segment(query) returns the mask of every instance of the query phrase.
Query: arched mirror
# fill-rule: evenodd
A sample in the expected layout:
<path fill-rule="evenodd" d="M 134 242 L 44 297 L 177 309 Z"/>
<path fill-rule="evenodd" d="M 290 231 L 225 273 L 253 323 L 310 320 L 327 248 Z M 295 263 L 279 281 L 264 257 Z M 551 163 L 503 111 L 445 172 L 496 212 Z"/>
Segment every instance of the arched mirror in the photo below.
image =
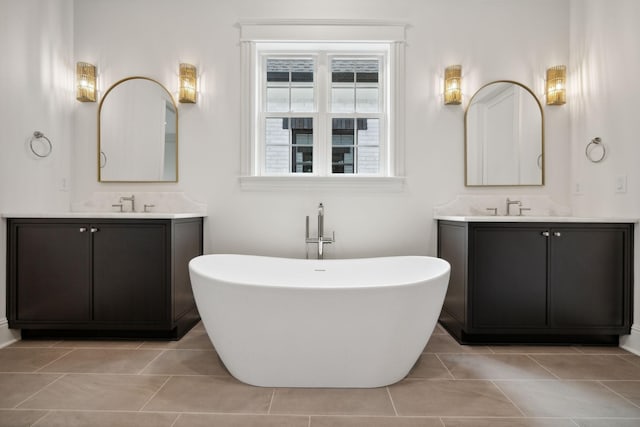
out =
<path fill-rule="evenodd" d="M 175 102 L 166 88 L 156 81 L 145 77 L 130 77 L 119 81 L 109 88 L 100 102 L 98 117 L 98 181 L 103 182 L 178 182 L 178 114 Z"/>
<path fill-rule="evenodd" d="M 522 84 L 511 81 L 496 81 L 482 87 L 472 97 L 465 113 L 465 186 L 544 186 L 544 148 L 543 113 L 541 104 L 531 90 Z"/>

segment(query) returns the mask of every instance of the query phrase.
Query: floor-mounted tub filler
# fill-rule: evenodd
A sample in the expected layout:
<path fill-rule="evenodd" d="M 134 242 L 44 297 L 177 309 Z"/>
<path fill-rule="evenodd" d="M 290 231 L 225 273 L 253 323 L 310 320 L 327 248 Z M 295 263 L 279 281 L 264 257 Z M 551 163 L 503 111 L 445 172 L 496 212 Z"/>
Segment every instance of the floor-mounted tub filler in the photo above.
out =
<path fill-rule="evenodd" d="M 443 304 L 449 278 L 450 266 L 446 261 L 434 257 L 408 256 L 359 259 L 321 260 L 305 260 L 242 255 L 202 255 L 191 260 L 189 266 L 195 298 L 204 326 L 220 357 L 231 374 L 243 383 L 268 387 L 377 387 L 393 384 L 405 377 L 420 355 L 433 331 Z"/>

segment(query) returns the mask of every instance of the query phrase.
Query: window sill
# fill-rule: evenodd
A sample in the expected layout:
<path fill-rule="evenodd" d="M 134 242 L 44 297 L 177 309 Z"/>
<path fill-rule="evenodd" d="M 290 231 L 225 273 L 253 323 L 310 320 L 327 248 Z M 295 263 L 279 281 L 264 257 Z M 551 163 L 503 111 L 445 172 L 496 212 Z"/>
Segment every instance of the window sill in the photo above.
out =
<path fill-rule="evenodd" d="M 239 179 L 241 189 L 245 191 L 267 191 L 290 190 L 352 190 L 378 192 L 401 192 L 404 187 L 405 177 L 354 176 L 332 176 L 328 177 L 310 176 L 241 176 Z"/>

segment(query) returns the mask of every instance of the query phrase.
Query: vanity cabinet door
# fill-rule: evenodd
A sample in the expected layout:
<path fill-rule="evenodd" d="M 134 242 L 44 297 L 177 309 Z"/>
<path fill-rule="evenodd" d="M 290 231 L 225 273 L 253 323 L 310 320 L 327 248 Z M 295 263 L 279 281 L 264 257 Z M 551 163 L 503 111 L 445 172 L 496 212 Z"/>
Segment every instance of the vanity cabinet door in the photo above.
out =
<path fill-rule="evenodd" d="M 9 316 L 11 321 L 26 322 L 42 322 L 46 321 L 77 322 L 91 320 L 90 255 L 90 235 L 87 224 L 61 223 L 28 223 L 14 223 L 10 224 L 9 277 Z"/>
<path fill-rule="evenodd" d="M 484 328 L 508 330 L 512 329 L 543 328 L 547 325 L 546 313 L 547 295 L 546 282 L 547 260 L 547 239 L 538 227 L 501 227 L 474 227 L 469 245 L 471 252 L 471 267 L 469 279 L 473 285 L 471 291 L 471 316 L 473 329 Z"/>
<path fill-rule="evenodd" d="M 563 328 L 606 327 L 618 327 L 625 326 L 625 319 L 628 319 L 628 301 L 631 296 L 627 295 L 629 267 L 625 257 L 630 236 L 627 226 L 595 227 L 585 228 L 553 228 L 550 234 L 550 264 L 549 268 L 550 296 L 550 319 L 552 327 Z"/>
<path fill-rule="evenodd" d="M 117 223 L 105 223 L 91 226 L 96 230 L 93 234 L 93 271 L 94 321 L 115 323 L 114 327 L 118 327 L 117 322 L 128 325 L 145 322 L 161 322 L 168 321 L 168 311 L 169 287 L 166 280 L 170 275 L 170 252 L 167 248 L 169 239 L 167 235 L 169 226 L 165 224 Z"/>

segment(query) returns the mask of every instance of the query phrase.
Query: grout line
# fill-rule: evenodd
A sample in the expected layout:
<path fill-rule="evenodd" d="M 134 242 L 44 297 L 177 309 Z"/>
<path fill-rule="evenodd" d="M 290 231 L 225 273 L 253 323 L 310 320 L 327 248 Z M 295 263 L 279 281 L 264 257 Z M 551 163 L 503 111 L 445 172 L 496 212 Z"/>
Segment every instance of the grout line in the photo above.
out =
<path fill-rule="evenodd" d="M 623 356 L 627 356 L 625 355 L 614 355 L 619 358 L 621 362 L 623 362 L 626 364 L 628 364 L 634 367 L 638 367 L 640 366 L 636 364 L 630 360 L 628 360 Z"/>
<path fill-rule="evenodd" d="M 15 405 L 14 405 L 13 409 L 17 409 L 18 407 L 19 406 L 32 398 L 39 393 L 50 387 L 51 385 L 55 383 L 68 374 L 63 374 L 58 377 L 38 390 L 27 397 Z M 51 374 L 54 375 L 56 374 Z"/>
<path fill-rule="evenodd" d="M 74 349 L 70 349 L 70 350 L 61 355 L 55 359 L 48 363 L 47 363 L 34 371 L 32 372 L 37 373 L 41 373 L 41 370 L 52 364 L 65 357 L 74 351 L 76 350 Z"/>
<path fill-rule="evenodd" d="M 395 416 L 398 416 L 398 413 L 393 399 L 391 395 L 390 390 L 388 386 L 385 387 L 386 390 L 392 406 Z"/>
<path fill-rule="evenodd" d="M 272 391 L 272 392 L 269 404 L 267 411 L 267 415 L 270 414 L 271 414 L 271 409 L 273 401 L 274 401 L 276 389 L 274 388 Z"/>
<path fill-rule="evenodd" d="M 490 380 L 490 381 L 506 398 L 510 403 L 516 407 L 518 411 L 522 414 L 523 417 L 527 417 L 527 416 L 521 408 L 516 404 L 515 403 L 496 383 L 495 380 Z"/>
<path fill-rule="evenodd" d="M 311 427 L 311 417 L 309 414 L 308 419 L 308 427 Z"/>
<path fill-rule="evenodd" d="M 141 375 L 144 371 L 146 369 L 155 361 L 167 351 L 165 350 L 161 350 L 158 354 L 147 363 L 143 368 L 138 371 L 136 375 Z"/>
<path fill-rule="evenodd" d="M 559 380 L 563 380 L 562 379 L 548 368 L 543 365 L 537 360 L 529 354 L 526 354 L 526 356 L 552 375 L 555 379 Z"/>
<path fill-rule="evenodd" d="M 176 424 L 182 415 L 182 413 L 178 413 L 176 417 L 170 427 L 175 427 Z"/>
<path fill-rule="evenodd" d="M 43 415 L 39 418 L 32 424 L 31 423 L 30 427 L 37 427 L 37 425 L 53 411 L 49 410 L 47 410 L 44 415 Z"/>
<path fill-rule="evenodd" d="M 634 406 L 640 408 L 640 405 L 637 404 L 623 395 L 614 390 L 602 382 L 604 380 L 596 380 L 595 382 L 599 384 L 616 395 L 620 397 Z"/>
<path fill-rule="evenodd" d="M 450 376 L 451 378 L 451 379 L 455 380 L 456 379 L 455 377 L 446 364 L 441 359 L 439 354 L 435 354 L 436 357 L 445 368 Z"/>
<path fill-rule="evenodd" d="M 442 426 L 442 427 L 446 427 L 446 424 L 442 417 L 438 417 L 438 419 L 440 422 Z"/>
<path fill-rule="evenodd" d="M 139 412 L 143 411 L 144 409 L 150 402 L 162 389 L 168 382 L 172 377 L 173 376 L 168 376 L 166 380 L 163 383 L 147 400 L 141 407 L 138 411 Z"/>

